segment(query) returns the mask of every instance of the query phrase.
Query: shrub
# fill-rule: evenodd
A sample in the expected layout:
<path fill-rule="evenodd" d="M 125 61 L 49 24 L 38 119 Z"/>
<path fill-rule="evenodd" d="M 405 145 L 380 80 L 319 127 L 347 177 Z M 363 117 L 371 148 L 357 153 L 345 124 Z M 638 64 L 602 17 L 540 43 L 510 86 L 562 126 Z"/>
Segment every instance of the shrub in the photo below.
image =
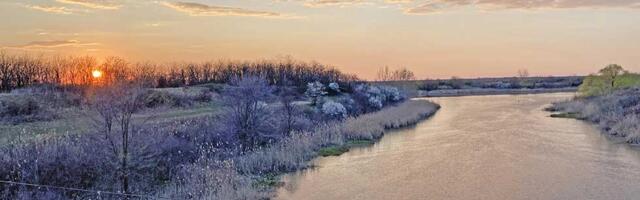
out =
<path fill-rule="evenodd" d="M 341 90 L 340 91 L 340 87 L 338 83 L 332 82 L 331 84 L 330 82 L 327 88 L 327 94 L 331 96 L 334 96 L 340 94 Z"/>
<path fill-rule="evenodd" d="M 0 119 L 3 121 L 15 124 L 19 123 L 51 120 L 57 117 L 56 116 L 55 113 L 50 106 L 41 102 L 42 98 L 26 94 L 28 95 L 18 95 L 13 97 L 5 98 L 0 101 Z"/>
<path fill-rule="evenodd" d="M 364 113 L 378 110 L 389 104 L 397 103 L 405 99 L 405 98 L 396 87 L 382 86 L 374 86 L 365 84 L 361 84 L 356 86 L 354 92 L 353 97 L 355 101 L 359 104 L 362 109 Z"/>
<path fill-rule="evenodd" d="M 345 107 L 341 104 L 336 102 L 330 101 L 326 102 L 322 105 L 322 111 L 327 118 L 333 120 L 341 120 L 347 117 L 347 111 Z"/>
<path fill-rule="evenodd" d="M 167 92 L 163 91 L 147 90 L 143 96 L 144 105 L 149 108 L 153 108 L 163 106 L 171 105 L 175 105 L 176 99 L 171 95 Z"/>
<path fill-rule="evenodd" d="M 341 104 L 345 107 L 348 116 L 356 116 L 362 112 L 362 111 L 359 106 L 354 99 L 349 96 L 345 96 L 347 95 L 337 98 L 336 102 Z"/>

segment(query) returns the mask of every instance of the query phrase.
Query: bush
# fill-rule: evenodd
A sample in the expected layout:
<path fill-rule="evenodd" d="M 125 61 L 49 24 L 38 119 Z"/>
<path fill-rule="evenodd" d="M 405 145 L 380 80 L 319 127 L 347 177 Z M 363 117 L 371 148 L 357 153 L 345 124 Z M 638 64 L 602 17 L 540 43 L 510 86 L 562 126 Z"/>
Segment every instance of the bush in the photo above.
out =
<path fill-rule="evenodd" d="M 419 85 L 418 89 L 421 90 L 427 91 L 438 90 L 440 85 L 439 81 L 429 80 L 424 80 L 421 85 Z"/>
<path fill-rule="evenodd" d="M 39 98 L 32 95 L 19 95 L 17 96 L 11 97 L 0 100 L 0 119 L 3 121 L 15 124 L 19 123 L 41 121 L 51 120 L 57 117 L 56 116 L 55 113 L 50 106 L 45 104 L 41 102 L 42 98 Z"/>
<path fill-rule="evenodd" d="M 331 84 L 330 82 L 327 88 L 327 94 L 330 96 L 334 96 L 339 95 L 341 91 L 338 83 L 332 82 Z"/>
<path fill-rule="evenodd" d="M 177 101 L 175 97 L 171 95 L 167 92 L 162 91 L 148 90 L 143 95 L 143 97 L 144 105 L 149 108 L 155 108 L 157 107 L 170 105 L 172 106 L 176 104 L 175 102 Z"/>
<path fill-rule="evenodd" d="M 345 107 L 341 104 L 336 102 L 330 101 L 326 102 L 322 105 L 322 111 L 327 118 L 333 120 L 341 120 L 347 117 L 347 111 Z"/>
<path fill-rule="evenodd" d="M 392 104 L 403 101 L 405 98 L 400 92 L 397 88 L 388 86 L 374 86 L 366 84 L 362 84 L 356 86 L 354 90 L 353 98 L 359 105 L 363 113 L 379 110 L 388 104 Z"/>

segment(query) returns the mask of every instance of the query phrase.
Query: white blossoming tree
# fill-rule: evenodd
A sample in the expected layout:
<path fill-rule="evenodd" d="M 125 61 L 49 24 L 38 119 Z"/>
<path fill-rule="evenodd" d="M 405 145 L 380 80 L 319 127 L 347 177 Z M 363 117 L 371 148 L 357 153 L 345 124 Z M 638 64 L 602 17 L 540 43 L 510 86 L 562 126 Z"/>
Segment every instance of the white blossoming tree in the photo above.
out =
<path fill-rule="evenodd" d="M 316 81 L 307 84 L 307 91 L 306 89 L 305 95 L 310 98 L 311 98 L 311 104 L 315 106 L 318 102 L 318 99 L 327 94 L 326 89 L 324 85 L 318 81 Z"/>
<path fill-rule="evenodd" d="M 347 116 L 347 111 L 345 107 L 341 104 L 336 102 L 330 101 L 326 101 L 322 106 L 322 111 L 324 115 L 331 119 L 341 120 L 346 118 Z"/>

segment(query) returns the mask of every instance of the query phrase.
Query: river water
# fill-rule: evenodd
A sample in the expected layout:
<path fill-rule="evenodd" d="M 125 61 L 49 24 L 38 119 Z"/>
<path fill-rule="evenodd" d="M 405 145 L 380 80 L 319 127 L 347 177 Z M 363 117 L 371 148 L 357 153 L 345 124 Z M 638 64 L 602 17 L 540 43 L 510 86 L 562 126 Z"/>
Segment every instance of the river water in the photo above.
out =
<path fill-rule="evenodd" d="M 593 126 L 584 122 L 570 119 L 550 118 L 543 108 L 552 102 L 570 98 L 574 94 L 560 93 L 554 94 L 483 96 L 432 98 L 443 107 L 435 116 L 413 127 L 390 132 L 378 143 L 371 147 L 355 149 L 338 157 L 319 158 L 312 162 L 318 167 L 285 176 L 286 185 L 279 189 L 277 199 L 442 199 L 640 199 L 640 151 L 612 141 L 604 136 Z"/>

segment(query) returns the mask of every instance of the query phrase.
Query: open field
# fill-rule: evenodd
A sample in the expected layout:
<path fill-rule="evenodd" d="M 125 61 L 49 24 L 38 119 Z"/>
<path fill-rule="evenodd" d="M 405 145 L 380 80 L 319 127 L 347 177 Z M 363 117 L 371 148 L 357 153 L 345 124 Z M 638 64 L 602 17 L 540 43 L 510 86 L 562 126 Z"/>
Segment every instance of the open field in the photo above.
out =
<path fill-rule="evenodd" d="M 25 140 L 42 136 L 48 137 L 62 134 L 74 134 L 83 133 L 95 130 L 94 122 L 89 118 L 85 112 L 77 110 L 69 111 L 61 118 L 48 121 L 43 121 L 14 124 L 0 124 L 0 145 L 16 139 Z M 146 123 L 157 123 L 184 120 L 212 115 L 215 115 L 220 109 L 219 103 L 212 103 L 208 105 L 202 105 L 186 108 L 176 108 L 164 109 L 153 112 L 142 113 L 134 115 L 134 120 L 139 121 L 143 121 Z"/>
<path fill-rule="evenodd" d="M 95 119 L 97 114 L 87 108 L 75 107 L 69 107 L 54 110 L 57 117 L 50 120 L 43 120 L 30 122 L 14 123 L 0 123 L 0 145 L 16 139 L 25 140 L 41 137 L 50 137 L 62 134 L 74 134 L 90 132 L 96 129 Z M 190 119 L 205 116 L 214 115 L 219 111 L 222 106 L 218 95 L 212 94 L 211 101 L 202 103 L 196 103 L 192 105 L 174 107 L 172 106 L 165 106 L 144 111 L 133 115 L 133 120 L 143 123 L 158 123 Z M 187 96 L 196 96 L 209 89 L 205 86 L 193 86 L 191 87 L 167 88 L 151 89 L 154 91 L 163 92 L 171 95 L 184 97 Z M 0 93 L 0 100 L 22 98 L 22 94 L 6 93 Z"/>

